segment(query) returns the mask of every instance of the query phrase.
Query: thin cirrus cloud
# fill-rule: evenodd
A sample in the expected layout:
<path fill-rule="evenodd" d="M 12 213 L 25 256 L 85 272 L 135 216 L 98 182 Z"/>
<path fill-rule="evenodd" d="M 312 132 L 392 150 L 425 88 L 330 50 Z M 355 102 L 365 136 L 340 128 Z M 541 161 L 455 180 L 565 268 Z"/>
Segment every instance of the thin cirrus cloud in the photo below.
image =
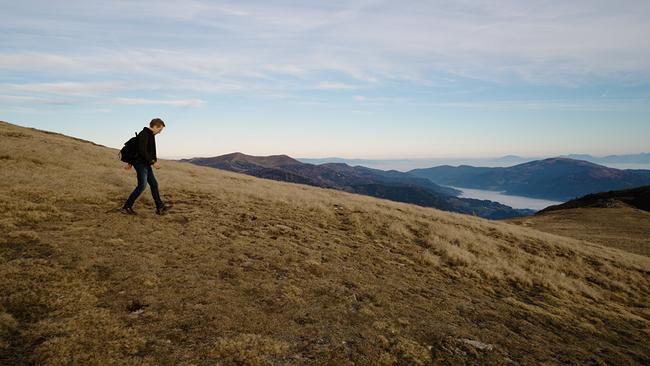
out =
<path fill-rule="evenodd" d="M 11 105 L 22 105 L 26 104 L 43 105 L 71 105 L 80 104 L 81 101 L 73 99 L 58 98 L 46 97 L 30 96 L 16 95 L 0 95 L 0 103 Z"/>
<path fill-rule="evenodd" d="M 197 99 L 191 99 L 169 100 L 158 100 L 139 98 L 113 98 L 110 102 L 114 104 L 137 105 L 171 105 L 178 106 L 199 107 L 203 105 L 204 101 Z"/>
<path fill-rule="evenodd" d="M 86 83 L 78 82 L 56 82 L 52 83 L 0 84 L 0 92 L 13 92 L 34 93 L 46 96 L 10 95 L 0 95 L 0 101 L 19 104 L 70 105 L 89 103 L 98 104 L 135 105 L 166 105 L 190 107 L 199 107 L 203 105 L 205 101 L 198 99 L 166 99 L 128 98 L 124 97 L 116 98 L 106 98 L 101 95 L 105 93 L 132 89 L 132 86 L 126 83 L 108 82 L 90 82 Z"/>
<path fill-rule="evenodd" d="M 32 93 L 55 94 L 82 95 L 89 95 L 87 94 L 110 92 L 127 89 L 127 85 L 123 83 L 109 82 L 62 82 L 40 83 L 35 83 L 11 84 L 10 83 L 0 84 L 0 92 L 25 92 Z"/>
<path fill-rule="evenodd" d="M 650 6 L 647 1 L 624 1 L 615 6 L 609 1 L 540 1 L 522 2 L 505 0 L 476 2 L 462 1 L 401 3 L 382 1 L 336 1 L 319 4 L 297 4 L 287 1 L 261 2 L 223 2 L 217 5 L 200 1 L 185 3 L 167 2 L 120 2 L 86 1 L 76 9 L 59 10 L 51 3 L 27 1 L 21 3 L 3 27 L 7 31 L 27 30 L 49 32 L 52 40 L 64 43 L 67 49 L 22 49 L 16 44 L 13 51 L 0 52 L 0 67 L 4 70 L 61 72 L 65 75 L 98 74 L 136 75 L 146 81 L 168 73 L 189 79 L 198 78 L 226 78 L 244 89 L 261 82 L 288 75 L 305 78 L 314 84 L 345 83 L 321 78 L 325 72 L 333 72 L 349 80 L 371 84 L 391 80 L 401 80 L 408 83 L 427 82 L 434 74 L 493 81 L 516 79 L 521 82 L 549 84 L 586 83 L 595 77 L 628 80 L 646 74 L 650 66 L 650 52 L 645 35 L 650 34 L 650 24 L 646 21 Z M 128 22 L 142 18 L 141 25 L 127 23 L 125 27 L 114 26 L 116 22 Z M 42 6 L 39 12 L 26 12 L 37 4 Z M 79 44 L 72 44 L 65 39 L 79 37 Z M 89 42 L 99 36 L 107 42 Z M 13 44 L 5 35 L 3 43 Z M 42 19 L 48 20 L 41 26 L 37 21 Z"/>
<path fill-rule="evenodd" d="M 337 82 L 332 82 L 322 81 L 324 82 L 320 82 L 313 88 L 323 90 L 346 90 L 353 89 L 357 88 L 357 86 L 349 84 Z"/>
<path fill-rule="evenodd" d="M 27 104 L 52 105 L 63 105 L 98 104 L 125 105 L 163 105 L 187 107 L 201 107 L 205 102 L 200 99 L 166 99 L 128 98 L 123 98 L 97 99 L 89 102 L 87 99 L 71 98 L 43 97 L 12 95 L 0 95 L 0 102 L 5 103 L 18 105 Z"/>

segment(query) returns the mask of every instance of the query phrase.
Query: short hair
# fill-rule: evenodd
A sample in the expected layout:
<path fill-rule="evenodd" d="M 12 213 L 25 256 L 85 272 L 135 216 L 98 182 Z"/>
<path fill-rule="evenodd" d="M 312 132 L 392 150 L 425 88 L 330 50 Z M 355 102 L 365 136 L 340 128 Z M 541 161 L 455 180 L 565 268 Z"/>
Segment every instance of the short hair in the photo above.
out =
<path fill-rule="evenodd" d="M 163 120 L 159 118 L 155 118 L 151 120 L 150 125 L 151 128 L 155 127 L 159 127 L 160 126 L 165 127 L 165 124 Z"/>

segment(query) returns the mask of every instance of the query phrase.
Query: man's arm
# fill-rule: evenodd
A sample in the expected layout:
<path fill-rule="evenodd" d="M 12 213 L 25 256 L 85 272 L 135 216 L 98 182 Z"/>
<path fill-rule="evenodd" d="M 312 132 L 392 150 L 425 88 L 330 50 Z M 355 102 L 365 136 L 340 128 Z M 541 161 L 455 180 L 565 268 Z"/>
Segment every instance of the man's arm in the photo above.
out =
<path fill-rule="evenodd" d="M 154 138 L 151 143 L 152 143 L 152 149 L 153 153 L 152 160 L 155 164 L 158 161 L 157 156 L 156 147 L 155 136 Z"/>
<path fill-rule="evenodd" d="M 158 162 L 156 148 L 155 137 L 152 142 L 153 160 L 153 167 L 157 169 L 160 169 L 160 165 Z"/>

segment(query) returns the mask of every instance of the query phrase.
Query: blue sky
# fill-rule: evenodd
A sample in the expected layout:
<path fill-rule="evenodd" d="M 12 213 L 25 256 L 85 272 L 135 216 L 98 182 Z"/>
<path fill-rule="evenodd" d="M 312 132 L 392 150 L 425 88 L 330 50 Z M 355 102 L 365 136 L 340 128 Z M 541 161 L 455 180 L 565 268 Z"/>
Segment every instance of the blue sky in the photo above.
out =
<path fill-rule="evenodd" d="M 157 138 L 162 157 L 211 156 L 237 151 L 258 155 L 287 154 L 298 157 L 397 158 L 454 157 L 483 157 L 510 154 L 533 156 L 585 153 L 600 155 L 650 151 L 650 1 L 511 1 L 378 1 L 374 0 L 290 1 L 18 1 L 0 0 L 0 119 L 27 126 L 53 130 L 117 147 L 154 117 L 164 118 L 169 127 Z"/>

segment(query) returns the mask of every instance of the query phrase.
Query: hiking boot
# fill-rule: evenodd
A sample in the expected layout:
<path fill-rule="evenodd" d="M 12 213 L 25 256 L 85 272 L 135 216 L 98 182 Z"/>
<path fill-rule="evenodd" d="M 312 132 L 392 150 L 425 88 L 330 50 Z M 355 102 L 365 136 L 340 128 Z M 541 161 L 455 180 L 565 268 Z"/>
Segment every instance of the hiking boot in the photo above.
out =
<path fill-rule="evenodd" d="M 157 208 L 156 210 L 156 214 L 161 215 L 167 213 L 172 206 L 173 205 L 167 205 L 163 204 L 162 206 Z"/>
<path fill-rule="evenodd" d="M 128 215 L 137 215 L 137 214 L 133 209 L 132 207 L 122 207 L 120 210 L 120 212 Z"/>

